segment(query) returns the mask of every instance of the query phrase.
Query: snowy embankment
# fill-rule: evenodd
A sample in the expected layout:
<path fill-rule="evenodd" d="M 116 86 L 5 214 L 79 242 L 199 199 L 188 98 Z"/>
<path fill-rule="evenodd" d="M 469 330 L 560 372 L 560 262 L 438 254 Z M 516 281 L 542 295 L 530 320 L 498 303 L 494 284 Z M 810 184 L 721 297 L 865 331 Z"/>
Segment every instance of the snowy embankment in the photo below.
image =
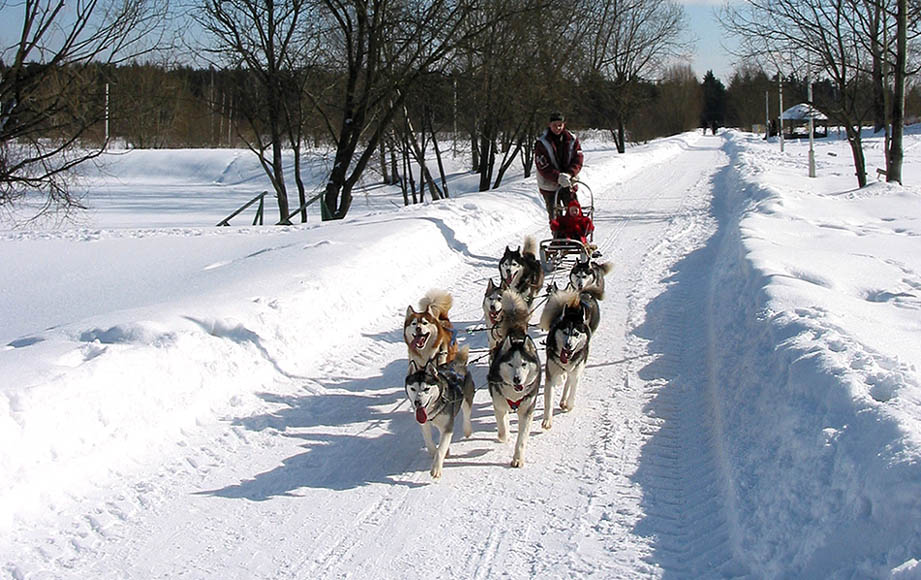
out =
<path fill-rule="evenodd" d="M 721 190 L 724 238 L 713 282 L 711 335 L 713 343 L 712 373 L 720 409 L 723 453 L 728 464 L 740 549 L 764 576 L 829 577 L 887 577 L 890 571 L 916 578 L 921 572 L 921 401 L 919 382 L 919 311 L 921 307 L 921 255 L 917 253 L 921 226 L 921 196 L 916 185 L 909 188 L 878 183 L 856 191 L 845 144 L 818 144 L 818 180 L 808 180 L 804 143 L 783 154 L 752 135 L 733 133 L 726 148 L 733 161 Z M 905 166 L 915 184 L 917 154 Z"/>
<path fill-rule="evenodd" d="M 401 208 L 396 190 L 378 187 L 358 196 L 348 221 L 287 227 L 212 227 L 221 218 L 267 187 L 252 156 L 236 151 L 135 151 L 115 157 L 104 175 L 87 175 L 92 205 L 82 228 L 0 231 L 4 268 L 0 286 L 0 533 L 0 555 L 15 536 L 33 541 L 0 561 L 12 576 L 70 574 L 93 567 L 119 577 L 113 560 L 150 528 L 84 549 L 77 518 L 104 535 L 117 526 L 96 520 L 121 517 L 107 484 L 114 481 L 143 487 L 156 466 L 177 460 L 177 447 L 228 418 L 272 417 L 272 402 L 297 393 L 299 415 L 318 411 L 308 402 L 327 388 L 310 377 L 342 377 L 337 356 L 369 327 L 393 329 L 372 338 L 399 345 L 395 320 L 431 286 L 475 266 L 491 271 L 502 247 L 544 226 L 544 211 L 531 180 L 514 175 L 497 192 L 474 193 L 475 177 L 458 170 L 451 174 L 452 200 Z M 668 334 L 684 305 L 710 305 L 670 341 L 705 345 L 707 364 L 675 357 L 675 380 L 649 384 L 702 411 L 698 426 L 693 410 L 686 431 L 700 433 L 709 484 L 677 469 L 656 480 L 664 455 L 647 445 L 669 413 L 655 416 L 656 404 L 607 424 L 593 439 L 611 447 L 612 469 L 591 481 L 630 480 L 633 499 L 614 490 L 600 522 L 560 509 L 554 529 L 583 532 L 587 546 L 619 546 L 623 551 L 590 549 L 593 572 L 642 558 L 633 575 L 681 576 L 680 560 L 708 563 L 707 542 L 676 542 L 639 557 L 641 547 L 657 543 L 643 531 L 676 528 L 680 537 L 729 536 L 737 569 L 768 577 L 915 577 L 921 557 L 921 395 L 918 378 L 921 299 L 921 189 L 878 184 L 856 191 L 846 143 L 832 138 L 817 143 L 820 179 L 807 180 L 803 143 L 789 143 L 785 154 L 754 136 L 731 132 L 702 146 L 700 134 L 659 140 L 617 156 L 608 145 L 586 138 L 585 180 L 611 204 L 620 195 L 643 207 L 642 175 L 689 149 L 724 146 L 731 165 L 694 185 L 701 200 L 711 193 L 719 229 L 704 252 L 662 243 L 635 258 L 667 270 L 683 253 L 717 255 L 713 271 L 662 277 L 656 268 L 611 289 L 605 307 L 629 309 L 624 336 L 656 342 L 663 336 L 642 336 L 643 315 L 663 318 L 645 331 Z M 151 550 L 167 575 L 207 576 L 189 563 L 230 546 L 265 558 L 263 568 L 225 568 L 246 577 L 275 577 L 282 561 L 240 517 L 264 518 L 267 529 L 278 521 L 265 514 L 312 509 L 306 502 L 285 503 L 280 492 L 257 502 L 210 503 L 228 511 L 210 522 L 193 510 L 189 530 L 225 525 L 240 543 L 211 543 L 184 550 L 181 536 Z M 354 501 L 377 519 L 377 505 L 414 506 L 437 511 L 462 497 L 447 485 L 404 488 L 364 480 L 356 470 L 354 492 L 310 495 L 320 501 Z M 630 222 L 708 228 L 692 204 L 664 215 L 634 210 L 627 204 L 598 220 L 614 254 L 641 241 L 617 234 Z M 512 478 L 526 479 L 519 491 L 554 478 L 564 505 L 584 485 L 567 470 L 555 471 L 537 463 L 510 476 L 504 464 L 458 470 L 484 488 Z M 446 556 L 491 560 L 502 541 L 525 539 L 496 526 L 489 505 L 478 505 L 467 551 Z M 622 359 L 591 367 L 591 373 L 618 412 L 653 394 L 612 379 Z M 702 511 L 693 489 L 685 490 L 692 501 L 669 503 L 673 479 L 695 487 L 726 515 L 726 526 L 711 530 L 693 518 Z M 398 521 L 403 511 L 381 511 L 408 546 L 439 534 L 419 521 Z M 918 134 L 907 140 L 906 183 L 921 182 Z M 547 567 L 554 549 L 548 542 L 515 546 Z M 376 531 L 368 532 L 358 549 L 392 563 L 392 553 L 377 553 Z M 650 452 L 631 464 L 629 449 L 612 449 L 619 440 Z M 148 517 L 145 489 L 137 489 L 138 520 Z M 337 464 L 353 460 L 336 454 L 359 444 L 331 449 L 325 460 Z M 334 533 L 328 553 L 310 557 L 340 561 Z M 44 539 L 64 528 L 67 547 Z M 336 522 L 351 547 L 351 520 Z M 304 525 L 300 511 L 280 538 Z M 388 370 L 401 375 L 403 360 L 388 358 Z M 656 358 L 636 341 L 636 360 Z M 529 568 L 506 567 L 512 577 L 526 577 Z M 463 284 L 480 296 L 485 279 Z M 471 517 L 470 506 L 457 506 L 457 518 Z M 699 175 L 678 160 L 671 169 Z M 692 269 L 702 261 L 685 259 L 678 268 Z M 320 160 L 311 187 L 323 183 Z M 694 295 L 666 300 L 671 289 Z M 278 550 L 290 555 L 301 551 L 293 543 Z M 713 400 L 687 401 L 701 391 Z M 665 188 L 666 198 L 688 196 Z M 261 457 L 258 447 L 239 456 Z M 316 518 L 337 513 L 333 504 Z"/>
<path fill-rule="evenodd" d="M 497 192 L 475 193 L 469 189 L 477 179 L 459 171 L 453 175 L 454 198 L 442 202 L 401 208 L 395 191 L 356 196 L 353 217 L 340 223 L 320 223 L 278 228 L 241 227 L 215 228 L 213 224 L 263 188 L 256 159 L 243 151 L 135 151 L 113 154 L 100 172 L 83 177 L 92 190 L 85 227 L 70 229 L 7 230 L 0 238 L 6 259 L 0 293 L 4 300 L 0 338 L 0 530 L 9 530 L 17 518 L 29 521 L 66 509 L 67 499 L 106 486 L 106 481 L 154 460 L 197 426 L 248 412 L 263 401 L 256 395 L 287 383 L 303 385 L 306 377 L 375 318 L 403 311 L 428 289 L 426 281 L 447 275 L 466 258 L 494 259 L 495 249 L 543 219 L 544 211 L 531 179 L 513 178 Z M 692 135 L 666 139 L 622 157 L 602 144 L 585 144 L 598 163 L 584 174 L 597 189 L 683 151 Z"/>

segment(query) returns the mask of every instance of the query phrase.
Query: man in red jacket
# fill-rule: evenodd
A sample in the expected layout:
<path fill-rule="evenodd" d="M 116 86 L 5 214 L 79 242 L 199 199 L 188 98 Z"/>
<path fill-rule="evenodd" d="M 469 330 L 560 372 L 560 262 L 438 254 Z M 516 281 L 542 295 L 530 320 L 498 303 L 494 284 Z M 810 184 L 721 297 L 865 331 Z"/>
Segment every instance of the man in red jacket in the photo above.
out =
<path fill-rule="evenodd" d="M 555 219 L 554 199 L 559 188 L 558 203 L 564 207 L 574 198 L 577 187 L 573 180 L 582 168 L 583 156 L 581 145 L 577 137 L 566 129 L 564 115 L 558 111 L 550 115 L 548 127 L 536 141 L 534 155 L 539 190 L 545 201 L 549 219 Z"/>

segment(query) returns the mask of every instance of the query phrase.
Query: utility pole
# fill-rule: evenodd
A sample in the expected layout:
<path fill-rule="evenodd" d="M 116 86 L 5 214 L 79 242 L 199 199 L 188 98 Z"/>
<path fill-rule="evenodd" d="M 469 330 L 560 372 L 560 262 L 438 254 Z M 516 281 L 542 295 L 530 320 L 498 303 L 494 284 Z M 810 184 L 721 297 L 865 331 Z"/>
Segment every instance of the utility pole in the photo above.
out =
<path fill-rule="evenodd" d="M 765 90 L 765 141 L 769 141 L 769 125 L 770 121 L 769 110 L 769 91 Z"/>
<path fill-rule="evenodd" d="M 809 153 L 808 157 L 809 169 L 809 178 L 816 178 L 814 146 L 814 120 L 815 110 L 813 104 L 813 86 L 811 78 L 808 81 L 808 86 L 807 90 L 808 94 L 809 118 Z"/>
<path fill-rule="evenodd" d="M 783 122 L 783 98 L 782 75 L 778 70 L 779 103 L 778 131 L 780 147 L 780 151 L 784 152 Z"/>
<path fill-rule="evenodd" d="M 109 83 L 107 82 L 105 86 L 105 137 L 104 146 L 107 150 L 110 136 L 109 127 Z"/>

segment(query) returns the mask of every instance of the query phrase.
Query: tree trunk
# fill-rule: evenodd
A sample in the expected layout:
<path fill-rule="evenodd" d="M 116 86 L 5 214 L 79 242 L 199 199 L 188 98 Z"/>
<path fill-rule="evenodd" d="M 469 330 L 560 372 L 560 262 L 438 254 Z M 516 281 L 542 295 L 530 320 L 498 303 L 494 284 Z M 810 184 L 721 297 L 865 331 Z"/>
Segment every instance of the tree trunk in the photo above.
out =
<path fill-rule="evenodd" d="M 306 223 L 307 219 L 306 196 L 306 189 L 301 174 L 301 147 L 299 143 L 294 145 L 293 150 L 294 162 L 294 176 L 298 191 L 298 195 L 301 218 L 301 223 Z"/>
<path fill-rule="evenodd" d="M 860 133 L 860 127 L 858 126 L 855 131 L 855 127 L 847 127 L 847 136 L 852 152 L 854 162 L 855 172 L 858 182 L 860 188 L 865 187 L 867 183 L 865 160 Z"/>
<path fill-rule="evenodd" d="M 280 222 L 286 223 L 288 218 L 289 208 L 286 188 L 283 175 L 284 169 L 282 151 L 281 135 L 276 123 L 273 136 L 272 151 L 273 153 L 272 166 L 275 177 L 275 186 L 277 197 L 280 216 Z"/>
<path fill-rule="evenodd" d="M 618 153 L 623 154 L 625 153 L 625 128 L 623 119 L 619 118 L 617 122 L 617 133 L 615 137 L 615 140 Z"/>
<path fill-rule="evenodd" d="M 386 184 L 390 183 L 386 155 L 386 147 L 385 140 L 382 139 L 379 144 L 379 150 L 380 168 L 382 179 L 382 183 Z"/>
<path fill-rule="evenodd" d="M 433 125 L 431 121 L 431 117 L 429 117 L 428 125 L 432 140 L 433 148 L 435 152 L 442 187 L 443 198 L 450 198 L 442 157 Z"/>
<path fill-rule="evenodd" d="M 888 89 L 883 68 L 883 61 L 887 56 L 887 47 L 880 41 L 881 27 L 887 26 L 883 14 L 883 9 L 880 3 L 876 3 L 874 7 L 875 32 L 870 40 L 872 57 L 872 72 L 874 132 L 878 132 L 886 126 L 887 114 L 885 104 L 885 93 Z"/>
<path fill-rule="evenodd" d="M 886 181 L 902 183 L 903 146 L 902 141 L 904 125 L 905 93 L 907 50 L 907 0 L 898 0 L 897 17 L 897 34 L 896 69 L 894 75 L 894 101 L 892 125 L 892 133 L 888 155 L 889 165 Z"/>

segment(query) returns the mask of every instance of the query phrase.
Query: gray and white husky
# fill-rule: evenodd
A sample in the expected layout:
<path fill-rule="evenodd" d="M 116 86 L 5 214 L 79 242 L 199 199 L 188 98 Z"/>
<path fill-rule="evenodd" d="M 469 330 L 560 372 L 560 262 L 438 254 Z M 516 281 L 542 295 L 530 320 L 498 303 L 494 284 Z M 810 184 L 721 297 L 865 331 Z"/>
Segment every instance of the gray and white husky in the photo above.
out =
<path fill-rule="evenodd" d="M 560 407 L 565 413 L 573 408 L 576 391 L 586 364 L 592 333 L 588 320 L 587 305 L 577 291 L 567 290 L 555 293 L 550 297 L 541 317 L 541 328 L 548 331 L 546 346 L 546 381 L 544 389 L 544 414 L 542 422 L 543 429 L 551 429 L 553 420 L 553 394 L 556 386 L 563 384 Z"/>
<path fill-rule="evenodd" d="M 502 300 L 502 296 L 505 290 L 500 286 L 495 285 L 492 279 L 490 279 L 484 295 L 482 304 L 489 343 L 489 349 L 491 353 L 496 345 L 503 337 L 501 324 L 503 319 Z"/>
<path fill-rule="evenodd" d="M 537 347 L 527 332 L 530 313 L 526 301 L 516 293 L 507 290 L 502 299 L 504 315 L 502 325 L 504 337 L 494 350 L 487 377 L 489 390 L 493 403 L 498 432 L 497 436 L 500 443 L 507 440 L 509 429 L 509 413 L 515 411 L 518 417 L 518 435 L 511 464 L 514 468 L 524 466 L 524 455 L 541 382 L 541 365 Z"/>
<path fill-rule="evenodd" d="M 499 262 L 499 270 L 501 279 L 500 286 L 514 291 L 520 294 L 529 305 L 540 292 L 542 288 L 544 279 L 544 272 L 537 255 L 537 245 L 533 237 L 526 236 L 523 247 L 511 250 L 508 246 Z"/>
<path fill-rule="evenodd" d="M 591 287 L 593 287 L 602 292 L 604 291 L 604 276 L 608 274 L 612 270 L 613 266 L 610 262 L 600 263 L 590 260 L 578 261 L 572 266 L 569 276 L 570 285 L 577 290 L 581 291 Z"/>
<path fill-rule="evenodd" d="M 434 459 L 430 473 L 433 478 L 440 478 L 444 460 L 448 452 L 452 439 L 455 419 L 459 411 L 463 410 L 464 420 L 464 436 L 469 437 L 472 433 L 471 416 L 475 387 L 472 375 L 467 372 L 466 364 L 469 356 L 469 346 L 462 346 L 452 363 L 439 366 L 430 361 L 420 368 L 414 361 L 410 361 L 409 373 L 405 379 L 405 392 L 415 412 L 415 417 L 421 428 L 426 447 Z M 436 449 L 432 436 L 431 430 L 433 426 L 439 431 L 439 442 Z"/>

